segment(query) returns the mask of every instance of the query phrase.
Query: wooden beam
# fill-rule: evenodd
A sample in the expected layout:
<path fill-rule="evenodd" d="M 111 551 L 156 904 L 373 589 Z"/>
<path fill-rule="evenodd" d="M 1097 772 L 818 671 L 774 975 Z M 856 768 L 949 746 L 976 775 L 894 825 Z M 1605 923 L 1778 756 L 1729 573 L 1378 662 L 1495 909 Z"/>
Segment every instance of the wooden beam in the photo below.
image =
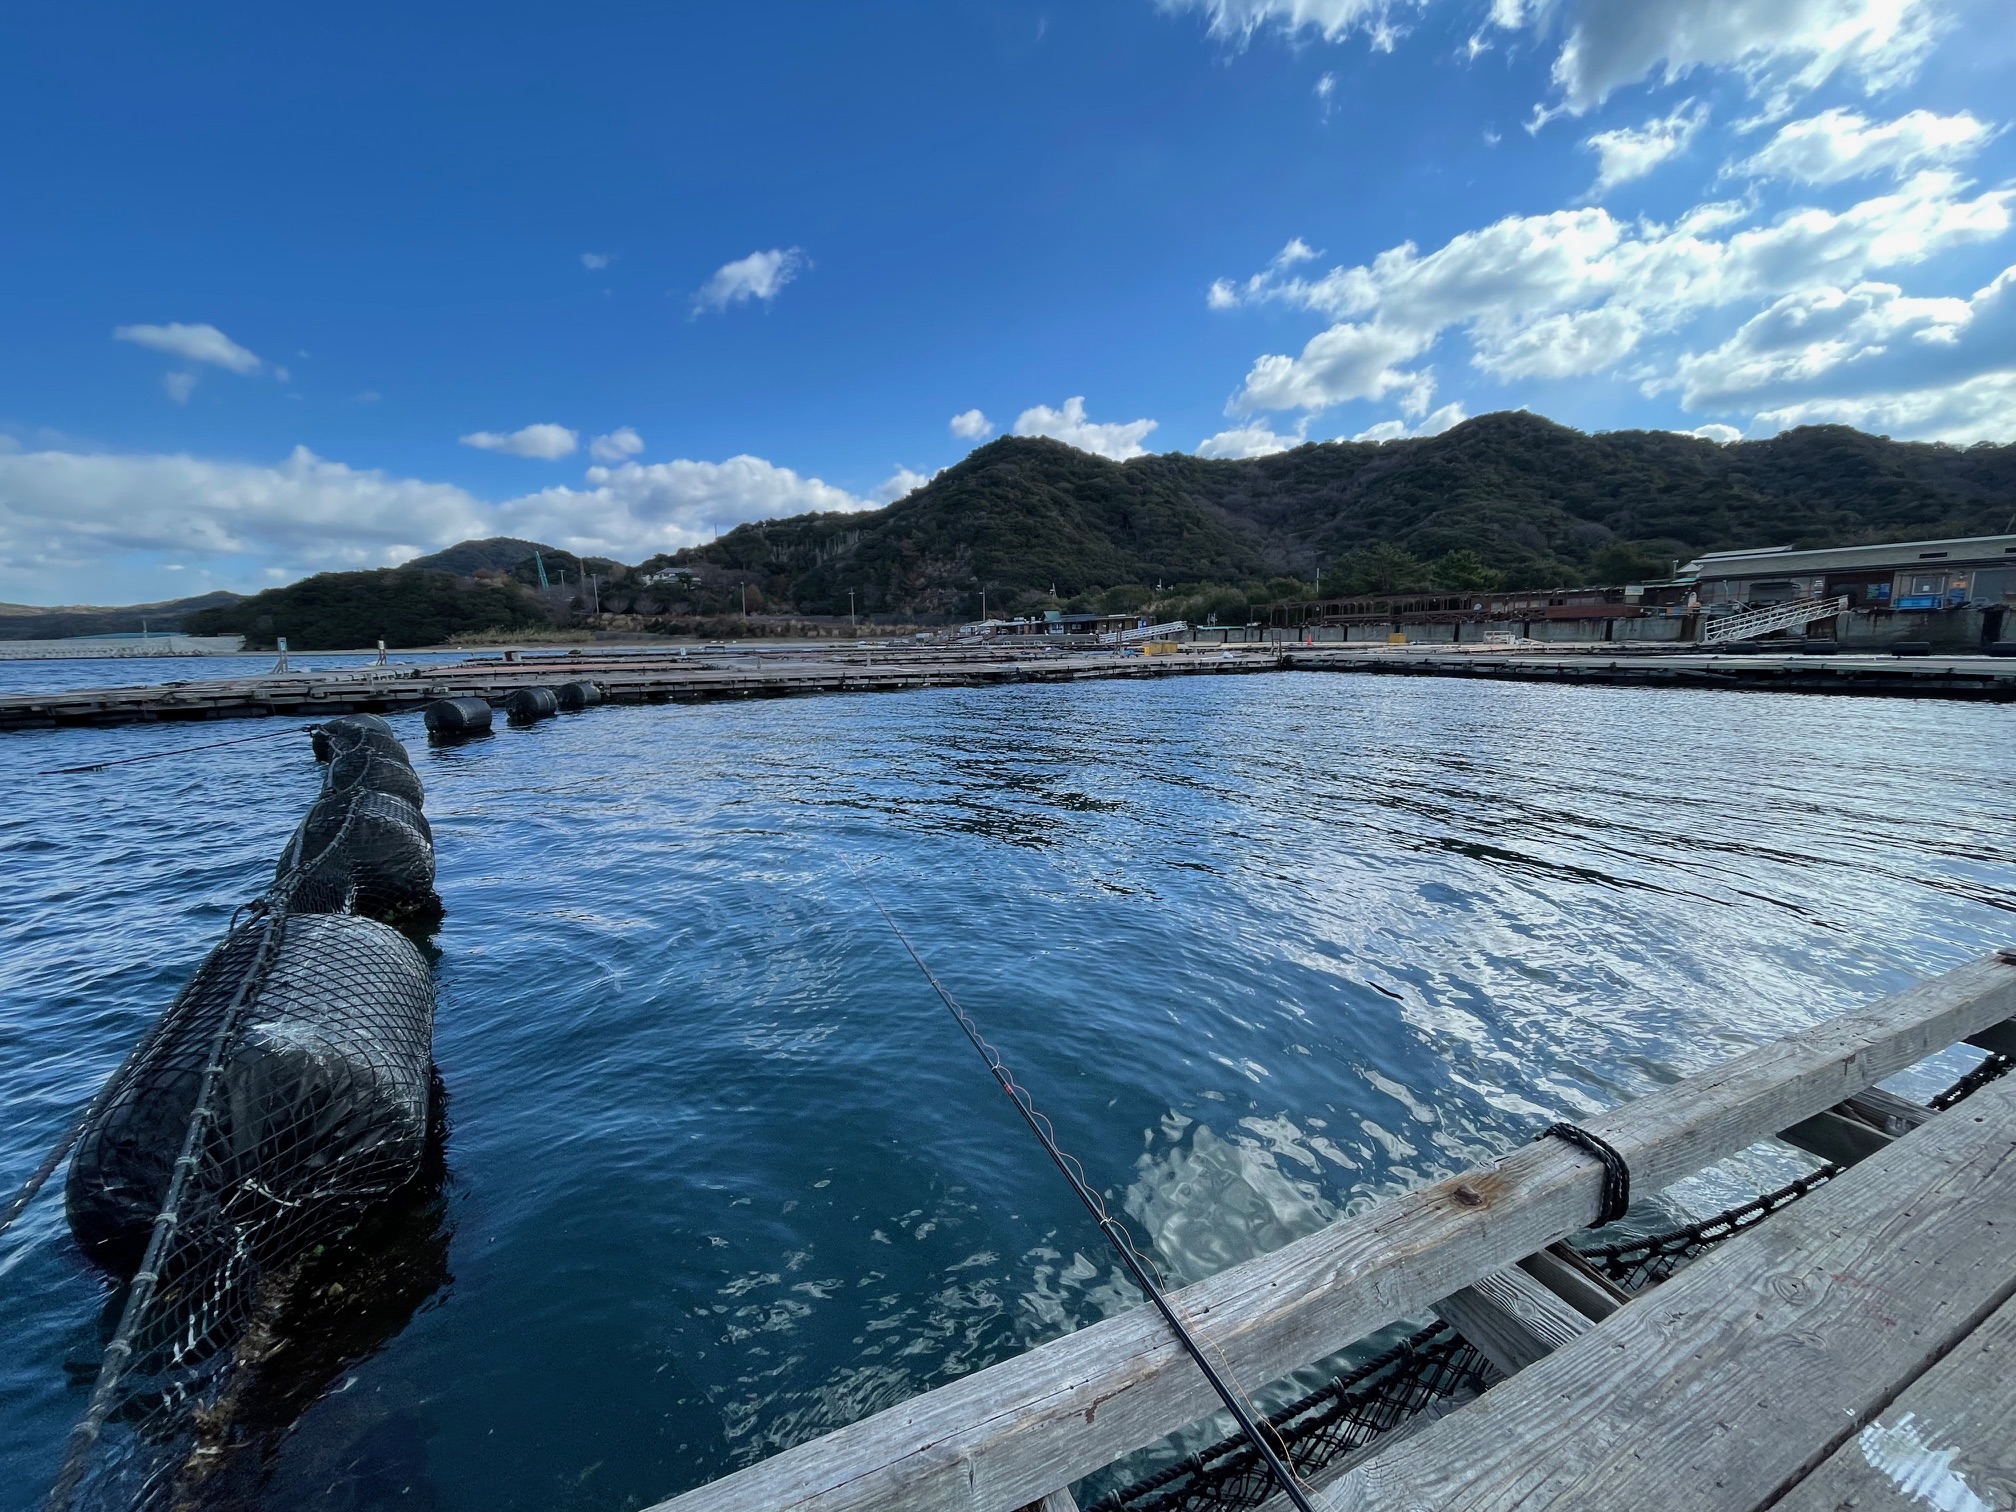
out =
<path fill-rule="evenodd" d="M 1893 1137 L 1900 1137 L 1938 1115 L 1932 1109 L 1877 1087 L 1872 1087 L 1838 1105 L 1834 1111 L 1855 1116 Z"/>
<path fill-rule="evenodd" d="M 1010 1512 L 1214 1411 L 1217 1401 L 1151 1309 L 1143 1307 L 1082 1329 L 659 1505 L 668 1512 L 751 1512 L 934 1509 Z M 1196 1333 L 1252 1388 L 1340 1349 L 1586 1226 L 1599 1210 L 1603 1178 L 1601 1162 L 1558 1139 L 1519 1146 L 1495 1163 L 1398 1196 L 1181 1291 L 1174 1298 Z M 1630 1162 L 1637 1192 L 1653 1193 L 2016 1013 L 2016 968 L 1990 960 L 1975 963 L 1772 1043 L 1584 1123 Z"/>
<path fill-rule="evenodd" d="M 1600 1321 L 1628 1302 L 1630 1296 L 1594 1267 L 1567 1243 L 1557 1243 L 1520 1261 L 1518 1266 L 1591 1321 Z"/>
<path fill-rule="evenodd" d="M 1517 1266 L 1493 1273 L 1435 1303 L 1433 1310 L 1475 1347 L 1502 1373 L 1510 1376 L 1586 1332 L 1592 1321 Z"/>
<path fill-rule="evenodd" d="M 1969 1334 L 1947 1357 L 1925 1373 L 1778 1503 L 1773 1512 L 1920 1512 L 1951 1507 L 1991 1512 L 2016 1506 L 2016 1305 L 2011 1301 Z"/>
<path fill-rule="evenodd" d="M 1876 1153 L 1892 1142 L 1891 1136 L 1863 1120 L 1846 1117 L 1832 1110 L 1825 1110 L 1779 1132 L 1779 1138 L 1821 1159 L 1845 1166 L 1851 1166 Z"/>
<path fill-rule="evenodd" d="M 2016 1085 L 2004 1082 L 1711 1253 L 1645 1298 L 1476 1401 L 1343 1477 L 1329 1497 L 1334 1512 L 1637 1512 L 1652 1506 L 1749 1509 L 1768 1507 L 2016 1293 L 2016 1249 L 2009 1244 L 2008 1216 L 2016 1207 Z"/>

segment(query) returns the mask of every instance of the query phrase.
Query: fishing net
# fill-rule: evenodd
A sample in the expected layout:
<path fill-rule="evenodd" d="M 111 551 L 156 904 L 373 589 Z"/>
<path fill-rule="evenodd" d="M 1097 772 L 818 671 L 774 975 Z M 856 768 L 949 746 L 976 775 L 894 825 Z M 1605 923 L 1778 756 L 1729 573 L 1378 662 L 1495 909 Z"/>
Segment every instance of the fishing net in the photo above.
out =
<path fill-rule="evenodd" d="M 1424 1412 L 1449 1410 L 1501 1379 L 1495 1368 L 1450 1325 L 1439 1321 L 1267 1417 L 1279 1445 L 1299 1475 L 1312 1476 Z M 1086 1512 L 1249 1512 L 1274 1498 L 1279 1488 L 1248 1439 L 1231 1436 L 1087 1505 Z M 1843 1168 L 1830 1163 L 1782 1187 L 1709 1217 L 1662 1233 L 1577 1250 L 1581 1257 L 1628 1293 L 1642 1292 L 1668 1279 L 1685 1264 L 1838 1176 Z M 2010 1058 L 1994 1054 L 1927 1103 L 1935 1112 L 1946 1110 L 2016 1066 Z"/>
<path fill-rule="evenodd" d="M 81 1249 L 120 1283 L 107 1313 L 111 1338 L 49 1504 L 54 1508 L 220 1508 L 242 1504 L 292 1419 L 351 1362 L 398 1328 L 446 1274 L 440 1203 L 442 1094 L 430 1058 L 435 995 L 427 956 L 401 932 L 356 911 L 410 898 L 415 877 L 431 898 L 432 850 L 424 816 L 372 779 L 406 763 L 390 734 L 350 719 L 329 734 L 324 791 L 289 845 L 272 888 L 246 908 L 78 1121 L 65 1190 L 67 1217 Z"/>

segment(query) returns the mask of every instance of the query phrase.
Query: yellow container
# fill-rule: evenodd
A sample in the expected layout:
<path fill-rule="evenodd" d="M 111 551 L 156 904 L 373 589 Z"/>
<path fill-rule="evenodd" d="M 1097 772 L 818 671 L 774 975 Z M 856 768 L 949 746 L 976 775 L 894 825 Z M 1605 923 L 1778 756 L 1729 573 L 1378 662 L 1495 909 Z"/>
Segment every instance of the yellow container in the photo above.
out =
<path fill-rule="evenodd" d="M 1404 645 L 1408 643 L 1407 635 L 1403 632 L 1393 632 L 1388 635 L 1387 640 L 1388 645 Z"/>

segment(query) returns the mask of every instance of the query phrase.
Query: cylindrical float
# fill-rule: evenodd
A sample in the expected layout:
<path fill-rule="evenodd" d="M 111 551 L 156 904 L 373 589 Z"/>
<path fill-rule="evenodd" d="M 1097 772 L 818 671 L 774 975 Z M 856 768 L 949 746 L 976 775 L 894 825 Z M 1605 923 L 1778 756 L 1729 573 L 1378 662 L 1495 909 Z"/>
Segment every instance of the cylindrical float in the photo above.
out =
<path fill-rule="evenodd" d="M 556 701 L 560 711 L 575 712 L 600 704 L 605 697 L 599 685 L 591 681 L 581 680 L 561 684 L 556 691 Z"/>
<path fill-rule="evenodd" d="M 340 793 L 377 791 L 402 799 L 417 809 L 424 806 L 424 784 L 408 763 L 367 748 L 339 753 L 329 764 L 325 779 L 325 792 Z"/>
<path fill-rule="evenodd" d="M 511 693 L 505 704 L 508 719 L 515 724 L 528 724 L 556 715 L 559 706 L 555 690 L 549 686 L 519 687 Z"/>
<path fill-rule="evenodd" d="M 431 734 L 443 737 L 465 736 L 490 732 L 494 712 L 488 701 L 479 697 L 465 696 L 440 700 L 428 706 L 424 715 L 426 727 Z"/>
<path fill-rule="evenodd" d="M 116 1275 L 130 1276 L 144 1251 L 196 1111 L 204 1069 L 224 1033 L 220 1067 L 200 1145 L 199 1190 L 184 1194 L 183 1229 L 224 1226 L 246 1233 L 270 1217 L 284 1222 L 289 1248 L 298 1253 L 347 1224 L 362 1207 L 406 1185 L 421 1171 L 428 1128 L 433 987 L 427 961 L 413 944 L 385 925 L 353 916 L 273 914 L 249 922 L 214 949 L 156 1027 L 115 1075 L 104 1102 L 79 1139 L 67 1181 L 66 1208 L 73 1233 L 89 1256 Z M 229 1024 L 233 1001 L 249 980 L 248 995 Z M 263 1253 L 245 1257 L 254 1265 L 283 1258 Z"/>
<path fill-rule="evenodd" d="M 389 724 L 381 717 L 370 714 L 357 714 L 337 717 L 314 727 L 311 732 L 311 742 L 316 760 L 327 763 L 338 752 L 367 744 L 397 755 L 403 761 L 406 757 Z"/>

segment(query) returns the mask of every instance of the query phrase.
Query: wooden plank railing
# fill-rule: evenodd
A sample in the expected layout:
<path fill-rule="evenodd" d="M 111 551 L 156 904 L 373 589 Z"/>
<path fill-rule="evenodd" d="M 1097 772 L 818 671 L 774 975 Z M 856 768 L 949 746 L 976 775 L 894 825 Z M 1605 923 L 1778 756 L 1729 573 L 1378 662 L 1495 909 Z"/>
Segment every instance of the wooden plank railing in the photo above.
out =
<path fill-rule="evenodd" d="M 1143 1307 L 1061 1338 L 661 1504 L 652 1512 L 922 1512 L 1013 1512 L 1210 1413 L 1216 1399 L 1152 1310 Z M 1435 1303 L 1587 1226 L 1599 1208 L 1603 1171 L 1597 1159 L 1558 1139 L 1521 1146 L 1492 1163 L 1396 1197 L 1176 1293 L 1183 1315 L 1249 1388 L 1271 1381 Z M 1647 1195 L 1837 1104 L 1932 1054 L 2016 1016 L 2016 959 L 1986 959 L 1766 1045 L 1584 1123 L 1630 1163 L 1635 1191 Z"/>

